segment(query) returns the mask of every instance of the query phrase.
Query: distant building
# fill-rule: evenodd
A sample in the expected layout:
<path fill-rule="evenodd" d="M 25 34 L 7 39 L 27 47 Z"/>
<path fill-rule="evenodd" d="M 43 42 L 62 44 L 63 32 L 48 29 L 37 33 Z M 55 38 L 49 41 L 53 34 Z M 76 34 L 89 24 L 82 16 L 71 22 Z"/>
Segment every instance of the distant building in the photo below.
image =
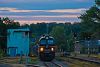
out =
<path fill-rule="evenodd" d="M 86 41 L 81 41 L 80 43 L 82 46 L 82 48 L 80 52 L 82 53 L 89 54 L 87 53 L 92 54 L 96 54 L 100 53 L 100 45 L 98 40 L 89 40 L 91 41 L 84 40 Z"/>
<path fill-rule="evenodd" d="M 80 41 L 76 41 L 74 45 L 76 47 L 74 49 L 75 53 L 80 54 L 82 47 L 82 45 L 78 42 Z"/>
<path fill-rule="evenodd" d="M 20 56 L 18 55 L 24 55 L 29 54 L 29 29 L 8 29 L 7 32 L 7 54 L 10 56 L 18 56 L 16 55 Z"/>

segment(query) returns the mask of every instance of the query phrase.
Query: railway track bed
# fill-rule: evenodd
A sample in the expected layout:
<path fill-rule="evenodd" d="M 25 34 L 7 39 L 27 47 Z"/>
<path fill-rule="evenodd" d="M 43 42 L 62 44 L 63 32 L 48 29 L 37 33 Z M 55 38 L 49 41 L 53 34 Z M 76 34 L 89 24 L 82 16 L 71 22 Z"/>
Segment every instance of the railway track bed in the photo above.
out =
<path fill-rule="evenodd" d="M 46 67 L 64 67 L 62 66 L 61 65 L 54 62 L 43 62 Z"/>
<path fill-rule="evenodd" d="M 27 64 L 26 67 L 69 67 L 67 63 L 64 63 L 64 61 L 60 61 L 55 59 L 53 61 L 45 62 L 40 60 L 39 59 L 37 64 Z"/>
<path fill-rule="evenodd" d="M 52 60 L 54 61 L 48 62 L 44 62 L 42 63 L 46 66 L 44 67 L 67 67 L 69 66 L 62 61 Z"/>
<path fill-rule="evenodd" d="M 84 58 L 83 59 L 79 59 L 70 57 L 61 57 L 57 60 L 65 61 L 68 65 L 70 67 L 100 67 L 100 64 L 92 62 L 91 60 L 91 62 L 87 60 L 83 60 Z"/>
<path fill-rule="evenodd" d="M 78 59 L 78 60 L 90 62 L 98 64 L 100 64 L 100 60 L 92 59 L 85 58 L 75 57 L 69 57 L 73 59 Z"/>

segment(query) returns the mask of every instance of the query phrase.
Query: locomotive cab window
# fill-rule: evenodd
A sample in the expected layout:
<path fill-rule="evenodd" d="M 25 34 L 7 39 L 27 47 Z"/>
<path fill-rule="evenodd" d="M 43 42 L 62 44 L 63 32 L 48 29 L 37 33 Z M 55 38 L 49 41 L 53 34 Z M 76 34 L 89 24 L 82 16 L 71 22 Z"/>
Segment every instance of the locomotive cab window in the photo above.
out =
<path fill-rule="evenodd" d="M 46 39 L 45 41 L 44 39 L 40 41 L 40 43 L 41 45 L 46 44 Z"/>
<path fill-rule="evenodd" d="M 54 42 L 51 38 L 51 40 L 48 40 L 48 44 L 54 44 Z"/>

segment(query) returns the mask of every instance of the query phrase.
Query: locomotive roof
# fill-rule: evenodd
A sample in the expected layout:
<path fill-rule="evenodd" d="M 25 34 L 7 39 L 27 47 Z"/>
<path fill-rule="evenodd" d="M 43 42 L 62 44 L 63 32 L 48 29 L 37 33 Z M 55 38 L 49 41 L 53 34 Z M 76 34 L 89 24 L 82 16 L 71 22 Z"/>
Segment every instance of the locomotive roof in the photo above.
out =
<path fill-rule="evenodd" d="M 53 38 L 52 36 L 42 36 L 40 39 L 40 40 L 46 38 L 46 37 L 54 39 Z"/>

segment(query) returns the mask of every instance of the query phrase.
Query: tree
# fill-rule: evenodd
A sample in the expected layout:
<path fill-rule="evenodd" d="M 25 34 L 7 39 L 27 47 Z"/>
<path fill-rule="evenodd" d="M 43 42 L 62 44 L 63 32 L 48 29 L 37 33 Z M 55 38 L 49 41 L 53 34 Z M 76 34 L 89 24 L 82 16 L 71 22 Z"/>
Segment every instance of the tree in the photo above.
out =
<path fill-rule="evenodd" d="M 63 49 L 64 51 L 67 50 L 67 46 L 66 41 L 67 43 L 66 38 L 64 28 L 63 26 L 55 26 L 52 30 L 50 34 L 55 38 L 57 46 L 58 46 L 58 49 Z"/>
<path fill-rule="evenodd" d="M 99 7 L 100 5 L 100 0 L 95 0 L 96 3 Z"/>
<path fill-rule="evenodd" d="M 10 20 L 7 16 L 6 18 L 0 18 L 0 49 L 5 50 L 7 47 L 7 29 L 17 28 L 21 26 L 20 25 L 19 22 L 15 22 L 14 20 Z"/>
<path fill-rule="evenodd" d="M 91 35 L 93 39 L 93 36 L 95 40 L 96 38 L 96 37 L 100 37 L 100 35 L 94 35 L 100 33 L 99 31 L 100 29 L 100 11 L 99 7 L 97 7 L 99 6 L 100 2 L 99 0 L 96 0 L 96 4 L 99 5 L 97 6 L 95 5 L 92 7 L 79 17 L 81 20 L 81 28 L 82 32 L 89 33 L 93 33 Z M 100 39 L 100 38 L 99 38 L 99 39 Z"/>

